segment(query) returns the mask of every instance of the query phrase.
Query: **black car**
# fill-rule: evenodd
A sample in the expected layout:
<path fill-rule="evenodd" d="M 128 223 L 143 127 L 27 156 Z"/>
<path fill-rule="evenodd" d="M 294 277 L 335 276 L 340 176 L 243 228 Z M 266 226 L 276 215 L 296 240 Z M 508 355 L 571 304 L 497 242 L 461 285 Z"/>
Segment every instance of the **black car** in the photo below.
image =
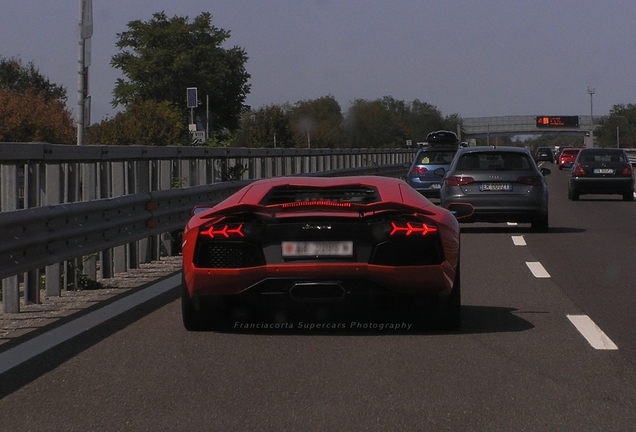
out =
<path fill-rule="evenodd" d="M 536 162 L 543 161 L 547 161 L 553 163 L 554 161 L 554 155 L 552 149 L 549 147 L 539 147 L 536 151 L 534 155 L 535 160 Z"/>
<path fill-rule="evenodd" d="M 626 152 L 622 149 L 616 148 L 583 148 L 579 153 L 570 170 L 568 188 L 568 198 L 574 201 L 578 200 L 580 195 L 587 194 L 617 194 L 622 195 L 624 201 L 630 201 L 634 199 L 634 173 Z"/>

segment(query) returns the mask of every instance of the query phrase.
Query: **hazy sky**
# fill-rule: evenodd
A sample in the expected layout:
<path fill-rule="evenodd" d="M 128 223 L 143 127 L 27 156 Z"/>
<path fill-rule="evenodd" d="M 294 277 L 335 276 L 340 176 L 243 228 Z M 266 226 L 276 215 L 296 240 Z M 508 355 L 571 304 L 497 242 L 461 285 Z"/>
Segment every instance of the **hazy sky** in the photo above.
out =
<path fill-rule="evenodd" d="M 589 85 L 594 88 L 594 116 L 607 114 L 614 104 L 636 103 L 636 0 L 244 0 L 93 0 L 94 20 L 90 90 L 93 101 L 93 123 L 117 112 L 111 105 L 112 91 L 120 72 L 110 66 L 110 59 L 116 52 L 117 33 L 126 32 L 129 21 L 137 20 L 149 21 L 156 12 L 193 18 L 203 12 L 211 12 L 213 25 L 232 32 L 226 48 L 237 45 L 245 49 L 249 58 L 246 67 L 251 76 L 251 92 L 245 102 L 253 107 L 311 99 L 333 95 L 345 111 L 354 99 L 373 100 L 387 95 L 407 102 L 415 99 L 435 105 L 444 115 L 457 113 L 463 117 L 518 115 L 590 115 Z M 77 100 L 77 77 L 79 0 L 0 0 L 0 56 L 20 58 L 26 63 L 33 61 L 43 75 L 68 90 L 69 108 L 75 112 Z"/>

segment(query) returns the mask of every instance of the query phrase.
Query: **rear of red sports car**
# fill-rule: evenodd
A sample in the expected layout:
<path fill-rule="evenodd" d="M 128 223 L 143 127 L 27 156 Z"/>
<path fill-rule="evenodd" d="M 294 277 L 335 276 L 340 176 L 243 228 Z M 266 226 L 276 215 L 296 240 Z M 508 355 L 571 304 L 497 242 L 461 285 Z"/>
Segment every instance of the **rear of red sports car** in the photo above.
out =
<path fill-rule="evenodd" d="M 183 238 L 183 276 L 182 308 L 184 325 L 189 331 L 205 328 L 213 311 L 205 307 L 211 304 L 217 309 L 238 304 L 272 304 L 283 305 L 332 303 L 400 296 L 439 296 L 445 299 L 445 323 L 448 328 L 459 328 L 461 303 L 459 277 L 459 227 L 456 218 L 448 211 L 433 204 L 401 180 L 372 176 L 366 177 L 318 178 L 289 177 L 256 181 L 212 208 L 196 213 L 187 224 Z"/>

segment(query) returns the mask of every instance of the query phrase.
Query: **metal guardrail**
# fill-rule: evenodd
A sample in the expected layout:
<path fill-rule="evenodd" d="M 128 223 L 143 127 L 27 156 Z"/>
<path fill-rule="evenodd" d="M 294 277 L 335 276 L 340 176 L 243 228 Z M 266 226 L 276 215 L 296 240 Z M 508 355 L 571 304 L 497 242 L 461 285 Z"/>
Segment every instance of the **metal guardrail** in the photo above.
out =
<path fill-rule="evenodd" d="M 0 276 L 3 288 L 3 309 L 5 313 L 19 312 L 20 292 L 25 303 L 40 303 L 39 292 L 44 284 L 47 296 L 59 296 L 63 287 L 78 286 L 78 280 L 82 275 L 95 280 L 97 269 L 104 278 L 175 252 L 171 232 L 181 230 L 189 218 L 193 206 L 218 202 L 254 179 L 282 171 L 287 175 L 381 175 L 399 177 L 407 174 L 403 163 L 410 162 L 413 152 L 398 150 L 355 150 L 348 154 L 342 150 L 303 151 L 299 150 L 255 151 L 221 149 L 215 157 L 201 160 L 196 158 L 210 152 L 184 151 L 193 159 L 159 160 L 152 158 L 178 155 L 160 148 L 155 154 L 155 149 L 133 149 L 132 153 L 119 148 L 107 148 L 107 155 L 90 148 L 87 154 L 72 146 L 36 145 L 38 151 L 43 150 L 44 160 L 37 160 L 33 146 L 22 144 L 7 146 L 0 143 L 0 163 L 3 210 L 0 214 L 0 229 L 4 233 L 0 248 Z M 247 168 L 239 175 L 247 179 L 171 189 L 176 175 L 187 176 L 189 180 L 215 176 L 232 167 L 245 162 Z M 103 194 L 116 196 L 66 202 L 73 194 L 82 199 Z M 51 155 L 74 150 L 72 159 L 56 158 Z M 149 188 L 167 186 L 164 190 L 139 191 L 138 185 Z M 24 207 L 42 202 L 30 208 L 17 208 L 21 199 Z M 389 164 L 376 164 L 375 160 L 397 162 Z M 113 179 L 113 171 L 118 172 L 123 178 Z M 24 177 L 20 179 L 20 167 L 24 169 Z M 339 168 L 324 171 L 326 166 Z M 211 168 L 201 172 L 200 166 Z M 161 166 L 169 168 L 161 173 Z M 110 164 L 119 164 L 119 170 Z M 52 198 L 62 201 L 56 204 Z"/>

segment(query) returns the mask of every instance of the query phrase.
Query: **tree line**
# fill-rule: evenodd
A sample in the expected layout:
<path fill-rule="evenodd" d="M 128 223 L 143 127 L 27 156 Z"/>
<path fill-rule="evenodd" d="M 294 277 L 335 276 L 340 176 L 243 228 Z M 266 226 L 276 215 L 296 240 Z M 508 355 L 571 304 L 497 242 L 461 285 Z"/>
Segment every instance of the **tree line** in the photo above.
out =
<path fill-rule="evenodd" d="M 121 71 L 123 78 L 118 79 L 113 90 L 112 107 L 122 107 L 120 113 L 87 127 L 86 144 L 119 145 L 193 145 L 188 126 L 192 112 L 196 112 L 198 121 L 211 125 L 211 133 L 204 145 L 213 146 L 299 148 L 325 148 L 344 147 L 359 148 L 404 147 L 407 140 L 417 143 L 424 140 L 429 132 L 441 129 L 456 131 L 462 124 L 459 114 L 443 115 L 435 106 L 419 100 L 405 101 L 388 96 L 373 100 L 355 99 L 345 111 L 331 94 L 317 99 L 253 108 L 244 103 L 250 91 L 250 76 L 245 67 L 248 57 L 244 49 L 237 46 L 226 48 L 231 32 L 212 25 L 211 13 L 203 13 L 191 20 L 187 17 L 169 17 L 162 11 L 147 21 L 136 20 L 128 23 L 128 30 L 117 35 L 117 53 L 111 59 L 111 66 Z M 24 64 L 20 59 L 0 57 L 0 142 L 22 142 L 35 141 L 73 144 L 76 136 L 71 112 L 66 106 L 66 89 L 51 82 L 32 63 Z M 596 134 L 599 145 L 616 144 L 616 128 L 620 131 L 621 146 L 636 147 L 636 105 L 615 105 L 609 115 L 603 118 Z M 204 106 L 188 107 L 185 90 L 195 86 L 214 109 L 207 119 L 202 114 Z"/>

